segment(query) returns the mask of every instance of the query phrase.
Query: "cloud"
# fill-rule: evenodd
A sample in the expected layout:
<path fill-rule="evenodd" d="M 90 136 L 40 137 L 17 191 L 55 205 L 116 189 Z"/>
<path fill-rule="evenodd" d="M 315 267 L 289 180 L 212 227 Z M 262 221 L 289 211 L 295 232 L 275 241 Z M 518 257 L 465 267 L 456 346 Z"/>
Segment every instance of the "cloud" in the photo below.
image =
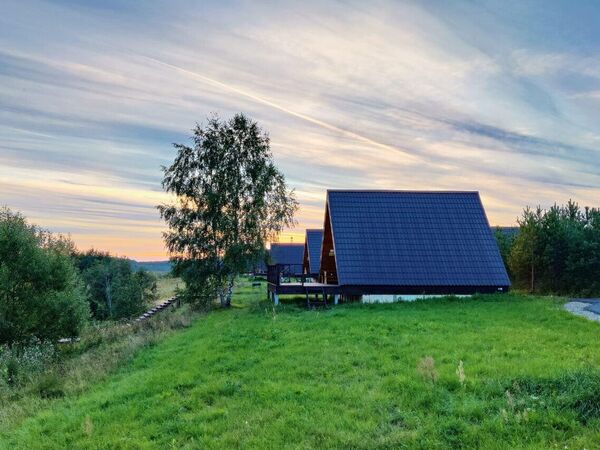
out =
<path fill-rule="evenodd" d="M 571 16 L 545 5 L 543 17 L 560 17 L 561 33 L 556 34 L 550 19 L 539 20 L 526 29 L 521 22 L 540 13 L 533 5 L 519 5 L 519 15 L 495 6 L 379 1 L 368 6 L 359 1 L 262 4 L 244 1 L 191 3 L 184 1 L 143 3 L 58 1 L 4 2 L 0 23 L 0 201 L 23 211 L 42 225 L 70 233 L 82 245 L 103 245 L 116 252 L 154 259 L 164 256 L 160 233 L 163 227 L 154 206 L 164 200 L 160 191 L 161 168 L 174 158 L 173 142 L 188 142 L 191 128 L 214 111 L 226 117 L 243 110 L 270 132 L 274 157 L 301 201 L 300 226 L 321 226 L 325 188 L 480 189 L 491 221 L 510 225 L 524 205 L 573 199 L 592 204 L 600 192 L 600 167 L 598 163 L 600 67 L 597 62 L 600 46 L 587 25 L 580 26 Z M 574 31 L 590 34 L 587 40 L 572 37 Z"/>

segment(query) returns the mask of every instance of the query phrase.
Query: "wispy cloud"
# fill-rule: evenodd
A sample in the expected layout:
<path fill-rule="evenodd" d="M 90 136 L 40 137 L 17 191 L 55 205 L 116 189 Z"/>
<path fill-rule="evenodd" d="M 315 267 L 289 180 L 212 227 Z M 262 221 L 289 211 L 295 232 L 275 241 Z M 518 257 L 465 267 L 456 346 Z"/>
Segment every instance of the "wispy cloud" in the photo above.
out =
<path fill-rule="evenodd" d="M 379 1 L 366 8 L 364 2 L 303 2 L 299 4 L 261 4 L 245 1 L 192 3 L 187 1 L 136 3 L 114 0 L 109 2 L 49 1 L 20 2 L 7 0 L 0 9 L 0 202 L 22 210 L 38 223 L 72 235 L 81 246 L 93 245 L 137 257 L 154 258 L 164 255 L 160 234 L 162 226 L 154 206 L 165 198 L 160 189 L 161 167 L 174 158 L 171 142 L 187 142 L 191 128 L 214 111 L 226 117 L 240 110 L 249 114 L 270 132 L 274 156 L 301 200 L 300 227 L 322 225 L 325 188 L 479 189 L 493 223 L 512 224 L 524 205 L 575 199 L 583 203 L 596 203 L 600 193 L 599 142 L 600 43 L 592 25 L 600 19 L 600 8 L 525 5 L 518 3 L 502 6 L 438 2 L 431 3 Z"/>

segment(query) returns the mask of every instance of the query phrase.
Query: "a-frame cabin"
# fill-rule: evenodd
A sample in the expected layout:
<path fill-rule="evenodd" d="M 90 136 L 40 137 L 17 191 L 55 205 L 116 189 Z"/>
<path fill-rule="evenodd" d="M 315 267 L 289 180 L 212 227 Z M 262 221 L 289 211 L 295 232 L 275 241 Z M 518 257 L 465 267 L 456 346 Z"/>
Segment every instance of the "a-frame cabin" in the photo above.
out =
<path fill-rule="evenodd" d="M 303 273 L 315 279 L 319 278 L 320 268 L 321 249 L 323 236 L 323 229 L 307 229 L 305 235 L 304 255 L 303 264 Z"/>
<path fill-rule="evenodd" d="M 378 191 L 329 190 L 327 194 L 320 274 L 320 283 L 336 285 L 343 297 L 400 295 L 461 294 L 504 292 L 509 289 L 510 282 L 478 193 L 474 192 Z"/>

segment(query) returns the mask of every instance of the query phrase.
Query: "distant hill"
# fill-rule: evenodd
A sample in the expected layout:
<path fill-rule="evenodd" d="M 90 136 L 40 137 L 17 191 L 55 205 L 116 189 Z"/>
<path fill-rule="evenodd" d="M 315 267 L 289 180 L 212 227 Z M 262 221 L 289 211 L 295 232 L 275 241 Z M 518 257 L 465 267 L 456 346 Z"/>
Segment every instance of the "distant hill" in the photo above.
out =
<path fill-rule="evenodd" d="M 171 269 L 171 265 L 170 261 L 141 261 L 130 260 L 131 265 L 133 270 L 146 269 L 147 271 L 159 273 L 168 273 Z"/>

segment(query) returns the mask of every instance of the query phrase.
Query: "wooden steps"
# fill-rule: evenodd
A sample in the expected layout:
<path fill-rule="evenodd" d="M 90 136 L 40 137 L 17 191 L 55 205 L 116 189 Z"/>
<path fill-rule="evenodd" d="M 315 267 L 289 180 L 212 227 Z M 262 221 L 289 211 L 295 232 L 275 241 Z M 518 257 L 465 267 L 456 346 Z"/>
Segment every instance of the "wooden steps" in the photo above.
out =
<path fill-rule="evenodd" d="M 305 290 L 306 300 L 306 305 L 307 309 L 313 308 L 320 307 L 328 308 L 327 299 L 327 295 L 324 289 L 321 293 L 317 292 L 311 292 L 310 294 L 308 289 Z M 311 295 L 314 295 L 314 299 L 311 299 Z"/>
<path fill-rule="evenodd" d="M 174 296 L 160 303 L 140 316 L 133 321 L 136 322 L 141 322 L 151 317 L 157 313 L 165 309 L 173 304 L 177 302 L 177 297 Z"/>

